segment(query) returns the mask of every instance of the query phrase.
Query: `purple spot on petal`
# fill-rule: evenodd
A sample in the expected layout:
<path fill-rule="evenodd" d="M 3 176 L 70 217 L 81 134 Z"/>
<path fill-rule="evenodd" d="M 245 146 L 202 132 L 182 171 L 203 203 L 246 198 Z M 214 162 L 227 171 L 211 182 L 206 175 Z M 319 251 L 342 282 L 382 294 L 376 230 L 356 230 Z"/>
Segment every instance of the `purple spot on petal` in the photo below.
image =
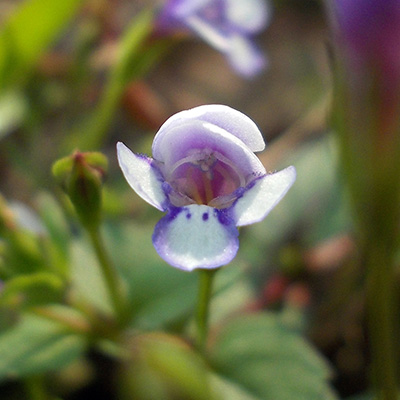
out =
<path fill-rule="evenodd" d="M 209 214 L 207 213 L 203 213 L 202 217 L 203 221 L 207 221 L 209 217 Z"/>
<path fill-rule="evenodd" d="M 186 216 L 187 219 L 190 219 L 192 215 L 189 213 L 187 213 Z"/>
<path fill-rule="evenodd" d="M 214 213 L 215 215 L 218 219 L 219 223 L 220 223 L 225 226 L 228 226 L 232 224 L 232 219 L 225 210 L 222 210 L 214 209 Z"/>

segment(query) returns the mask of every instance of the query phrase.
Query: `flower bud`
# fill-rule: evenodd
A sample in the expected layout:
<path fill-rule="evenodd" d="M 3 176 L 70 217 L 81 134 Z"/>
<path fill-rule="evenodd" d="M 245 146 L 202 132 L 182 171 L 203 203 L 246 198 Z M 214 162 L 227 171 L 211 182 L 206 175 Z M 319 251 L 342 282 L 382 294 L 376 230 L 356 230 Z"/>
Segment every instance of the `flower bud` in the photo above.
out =
<path fill-rule="evenodd" d="M 53 174 L 60 183 L 72 202 L 82 224 L 89 229 L 95 228 L 99 225 L 101 216 L 101 193 L 102 183 L 108 164 L 106 157 L 102 154 L 97 152 L 89 152 L 83 153 L 76 151 L 72 155 L 59 160 L 53 165 Z"/>

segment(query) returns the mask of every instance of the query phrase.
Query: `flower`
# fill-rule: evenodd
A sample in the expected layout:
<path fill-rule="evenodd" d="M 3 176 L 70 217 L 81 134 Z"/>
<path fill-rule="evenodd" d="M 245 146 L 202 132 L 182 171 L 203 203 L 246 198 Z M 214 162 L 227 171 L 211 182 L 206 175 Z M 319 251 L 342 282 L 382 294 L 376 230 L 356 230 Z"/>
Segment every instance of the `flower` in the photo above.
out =
<path fill-rule="evenodd" d="M 235 71 L 245 77 L 253 77 L 266 67 L 266 58 L 257 47 L 253 44 L 252 37 L 267 27 L 271 14 L 268 4 L 263 0 L 168 0 L 159 14 L 158 26 L 161 31 L 168 32 L 183 28 L 193 32 L 204 40 L 210 45 L 224 54 Z"/>
<path fill-rule="evenodd" d="M 161 126 L 154 139 L 152 147 L 153 158 L 140 154 L 134 154 L 120 141 L 117 146 L 119 164 L 127 181 L 136 193 L 150 204 L 167 214 L 156 224 L 153 236 L 153 243 L 159 255 L 172 266 L 189 271 L 199 268 L 210 269 L 219 267 L 228 263 L 235 257 L 239 246 L 237 227 L 261 221 L 283 197 L 295 181 L 296 173 L 294 167 L 289 167 L 279 172 L 268 174 L 254 152 L 263 150 L 265 146 L 261 133 L 253 121 L 242 113 L 225 105 L 204 105 L 185 111 L 180 112 L 171 117 Z"/>

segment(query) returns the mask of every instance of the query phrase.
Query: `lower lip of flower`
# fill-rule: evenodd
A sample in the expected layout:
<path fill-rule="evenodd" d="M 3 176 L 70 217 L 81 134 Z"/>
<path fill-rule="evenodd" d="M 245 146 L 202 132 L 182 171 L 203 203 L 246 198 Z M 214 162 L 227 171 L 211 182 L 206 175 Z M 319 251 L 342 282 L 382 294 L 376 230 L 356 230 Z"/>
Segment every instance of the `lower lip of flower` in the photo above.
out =
<path fill-rule="evenodd" d="M 180 194 L 191 199 L 194 203 L 206 205 L 217 204 L 217 208 L 224 208 L 229 206 L 233 201 L 229 196 L 239 188 L 246 186 L 246 179 L 240 170 L 234 163 L 219 152 L 208 149 L 196 149 L 191 151 L 189 155 L 177 161 L 169 170 L 168 181 L 174 190 Z M 225 197 L 230 199 L 226 202 L 219 202 L 214 200 Z"/>

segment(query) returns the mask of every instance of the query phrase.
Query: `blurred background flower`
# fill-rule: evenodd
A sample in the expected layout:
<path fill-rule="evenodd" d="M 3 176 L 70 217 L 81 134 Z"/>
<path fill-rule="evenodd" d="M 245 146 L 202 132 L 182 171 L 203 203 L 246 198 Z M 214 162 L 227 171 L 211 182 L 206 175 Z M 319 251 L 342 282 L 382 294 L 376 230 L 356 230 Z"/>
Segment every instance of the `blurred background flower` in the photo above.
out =
<path fill-rule="evenodd" d="M 200 37 L 213 47 L 225 54 L 233 69 L 243 76 L 249 78 L 259 74 L 267 65 L 267 59 L 253 42 L 253 36 L 267 28 L 271 15 L 270 3 L 266 0 L 188 0 L 170 0 L 163 6 L 157 22 L 161 32 L 179 31 L 179 29 L 186 28 L 190 30 Z"/>

